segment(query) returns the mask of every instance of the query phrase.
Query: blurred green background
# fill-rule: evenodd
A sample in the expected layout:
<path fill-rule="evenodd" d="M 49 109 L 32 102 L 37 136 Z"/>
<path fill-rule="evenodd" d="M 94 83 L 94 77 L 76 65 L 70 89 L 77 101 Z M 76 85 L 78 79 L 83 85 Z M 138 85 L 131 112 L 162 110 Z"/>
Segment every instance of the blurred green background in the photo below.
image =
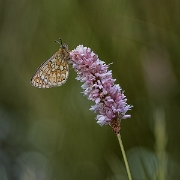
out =
<path fill-rule="evenodd" d="M 108 126 L 100 127 L 96 122 L 94 113 L 88 110 L 93 103 L 89 101 L 82 94 L 81 83 L 75 80 L 76 75 L 71 67 L 68 81 L 62 87 L 49 89 L 40 89 L 30 86 L 30 80 L 37 67 L 57 51 L 60 46 L 53 41 L 61 37 L 69 46 L 70 51 L 80 44 L 91 48 L 100 58 L 108 64 L 113 62 L 110 68 L 113 72 L 113 76 L 124 90 L 129 103 L 134 106 L 128 114 L 132 115 L 131 119 L 123 120 L 121 124 L 121 134 L 127 154 L 132 174 L 134 180 L 159 179 L 167 179 L 180 180 L 180 120 L 180 88 L 179 84 L 180 78 L 180 1 L 174 0 L 169 1 L 141 0 L 101 0 L 97 1 L 75 0 L 41 0 L 37 1 L 21 0 L 0 0 L 0 133 L 0 180 L 95 180 L 127 180 L 124 164 L 116 136 Z"/>

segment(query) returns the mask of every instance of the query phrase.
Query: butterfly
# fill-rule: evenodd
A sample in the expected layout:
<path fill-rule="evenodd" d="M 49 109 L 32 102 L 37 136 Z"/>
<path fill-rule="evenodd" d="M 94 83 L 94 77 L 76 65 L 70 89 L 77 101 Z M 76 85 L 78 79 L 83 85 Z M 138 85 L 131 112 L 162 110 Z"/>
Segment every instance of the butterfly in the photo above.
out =
<path fill-rule="evenodd" d="M 70 59 L 68 47 L 68 45 L 64 43 L 63 45 L 61 38 L 60 41 L 61 42 L 55 41 L 56 42 L 60 44 L 60 49 L 49 59 L 44 62 L 38 67 L 30 81 L 31 85 L 38 88 L 48 88 L 60 86 L 62 85 L 67 81 L 69 73 L 69 67 L 68 63 Z"/>

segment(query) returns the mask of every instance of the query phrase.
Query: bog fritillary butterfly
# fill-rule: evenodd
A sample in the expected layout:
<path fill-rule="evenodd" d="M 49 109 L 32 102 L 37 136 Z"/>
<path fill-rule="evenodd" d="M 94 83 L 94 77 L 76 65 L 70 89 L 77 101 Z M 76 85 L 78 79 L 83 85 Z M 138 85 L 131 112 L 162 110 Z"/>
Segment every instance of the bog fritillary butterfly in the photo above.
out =
<path fill-rule="evenodd" d="M 62 44 L 62 40 L 60 38 L 60 42 L 56 41 L 57 42 L 60 44 L 60 49 L 49 59 L 41 64 L 36 71 L 33 76 L 30 82 L 32 86 L 39 88 L 49 88 L 63 85 L 67 80 L 68 78 L 69 73 L 69 69 L 68 62 L 70 58 L 69 57 L 69 52 L 67 44 Z"/>

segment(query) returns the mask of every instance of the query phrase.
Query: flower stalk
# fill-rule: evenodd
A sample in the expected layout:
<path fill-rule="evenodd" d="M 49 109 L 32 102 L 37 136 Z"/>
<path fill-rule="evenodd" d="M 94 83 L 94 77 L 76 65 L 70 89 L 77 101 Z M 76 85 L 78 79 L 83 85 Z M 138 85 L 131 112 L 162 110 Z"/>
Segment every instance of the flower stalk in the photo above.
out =
<path fill-rule="evenodd" d="M 127 159 L 126 155 L 122 141 L 120 133 L 118 133 L 117 136 L 119 143 L 122 153 L 125 164 L 126 170 L 128 175 L 128 179 L 131 180 L 132 180 L 132 178 L 130 170 Z"/>

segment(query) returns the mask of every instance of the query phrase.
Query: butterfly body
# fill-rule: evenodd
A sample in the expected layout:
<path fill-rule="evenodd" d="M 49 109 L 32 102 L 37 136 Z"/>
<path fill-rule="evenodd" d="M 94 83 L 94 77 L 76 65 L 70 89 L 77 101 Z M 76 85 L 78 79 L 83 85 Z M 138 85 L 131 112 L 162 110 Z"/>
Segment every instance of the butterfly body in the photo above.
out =
<path fill-rule="evenodd" d="M 68 62 L 70 58 L 69 57 L 69 52 L 67 45 L 61 43 L 61 46 L 59 50 L 49 59 L 41 64 L 34 74 L 30 82 L 32 86 L 39 88 L 48 88 L 60 86 L 64 84 L 67 81 L 69 73 L 69 69 Z"/>

